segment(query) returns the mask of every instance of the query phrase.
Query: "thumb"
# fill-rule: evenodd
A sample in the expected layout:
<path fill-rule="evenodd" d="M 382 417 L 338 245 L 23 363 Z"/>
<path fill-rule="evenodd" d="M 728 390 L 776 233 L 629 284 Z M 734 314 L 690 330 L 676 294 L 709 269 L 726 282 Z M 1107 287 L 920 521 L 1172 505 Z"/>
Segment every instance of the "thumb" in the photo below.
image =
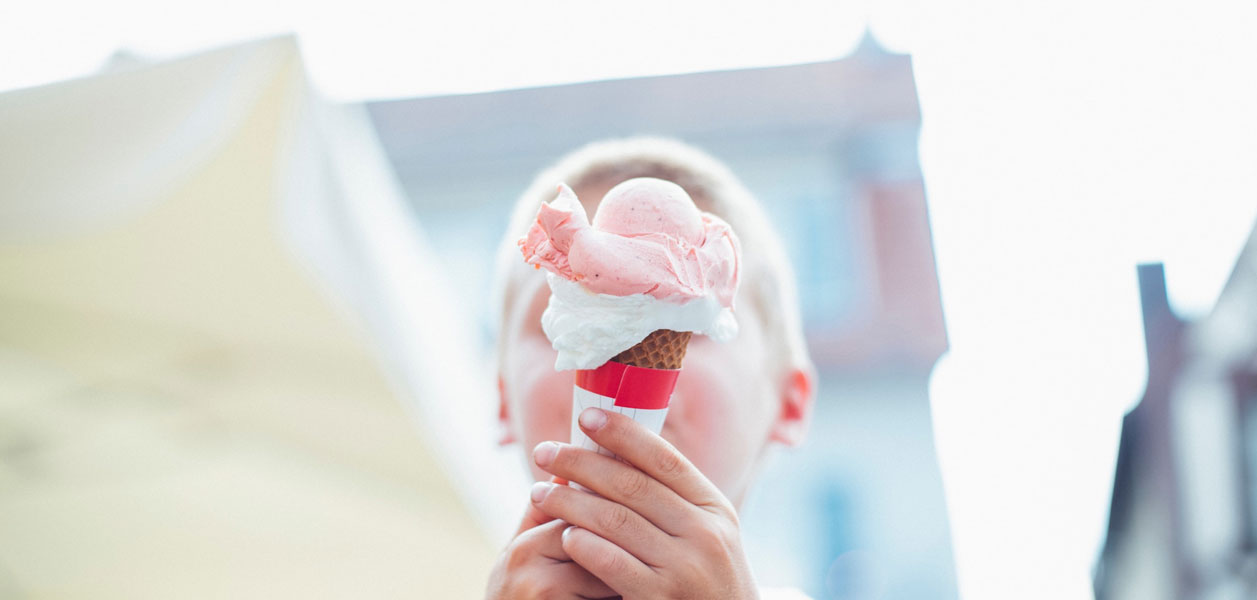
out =
<path fill-rule="evenodd" d="M 554 520 L 554 518 L 544 513 L 538 509 L 530 502 L 527 508 L 519 528 L 515 534 L 517 536 L 535 527 Z M 558 485 L 568 485 L 568 480 L 556 476 L 552 476 L 550 481 Z"/>

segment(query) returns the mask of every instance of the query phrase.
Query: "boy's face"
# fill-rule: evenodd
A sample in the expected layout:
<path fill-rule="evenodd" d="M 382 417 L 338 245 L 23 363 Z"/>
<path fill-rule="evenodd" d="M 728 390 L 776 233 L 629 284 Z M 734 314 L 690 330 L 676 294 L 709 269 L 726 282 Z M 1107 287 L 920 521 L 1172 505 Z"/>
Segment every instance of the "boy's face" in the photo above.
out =
<path fill-rule="evenodd" d="M 758 457 L 766 445 L 778 411 L 777 393 L 766 374 L 762 331 L 758 317 L 740 313 L 738 337 L 724 344 L 696 334 L 691 340 L 661 435 L 675 446 L 736 504 L 746 490 Z M 551 295 L 543 277 L 534 277 L 526 286 L 503 327 L 508 346 L 503 363 L 502 382 L 507 424 L 511 438 L 521 443 L 527 455 L 538 443 L 549 440 L 569 441 L 574 372 L 558 372 L 553 368 L 557 355 L 540 327 L 540 317 Z M 528 460 L 535 480 L 549 477 Z"/>
<path fill-rule="evenodd" d="M 780 385 L 768 375 L 761 320 L 744 308 L 738 312 L 739 334 L 731 342 L 719 343 L 699 334 L 692 337 L 661 435 L 674 445 L 734 502 L 739 503 L 748 486 L 758 459 L 772 436 L 782 410 Z M 506 345 L 501 372 L 502 416 L 507 440 L 520 442 L 526 455 L 542 440 L 569 441 L 574 372 L 555 372 L 554 365 L 557 355 L 541 328 L 540 319 L 551 294 L 541 273 L 522 284 L 504 319 L 502 335 Z M 548 476 L 528 461 L 534 478 L 540 480 Z M 739 307 L 747 307 L 749 303 L 739 300 Z"/>

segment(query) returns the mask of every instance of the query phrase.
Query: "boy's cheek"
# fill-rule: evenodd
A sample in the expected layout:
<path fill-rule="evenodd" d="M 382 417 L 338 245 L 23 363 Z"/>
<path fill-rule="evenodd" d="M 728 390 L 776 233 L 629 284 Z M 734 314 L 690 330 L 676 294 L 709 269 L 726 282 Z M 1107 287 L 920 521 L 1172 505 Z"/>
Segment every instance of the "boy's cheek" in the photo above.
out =
<path fill-rule="evenodd" d="M 558 377 L 541 388 L 543 391 L 529 401 L 522 409 L 527 412 L 523 417 L 526 437 L 535 443 L 548 440 L 566 442 L 569 435 L 571 403 L 571 383 L 563 380 L 571 378 Z M 531 452 L 531 445 L 527 450 Z"/>
<path fill-rule="evenodd" d="M 687 354 L 685 369 L 679 381 L 664 429 L 664 437 L 670 441 L 730 498 L 740 495 L 743 483 L 765 441 L 773 419 L 772 395 L 756 365 L 742 365 L 733 348 L 713 344 L 696 348 L 692 357 Z"/>
<path fill-rule="evenodd" d="M 729 397 L 723 397 L 722 390 L 712 388 L 695 377 L 678 384 L 663 431 L 663 436 L 702 471 L 705 475 L 720 487 L 728 478 L 730 465 L 726 462 L 739 460 L 741 453 L 734 450 L 742 443 L 743 434 L 734 424 L 737 410 L 728 405 Z"/>
<path fill-rule="evenodd" d="M 553 350 L 549 350 L 551 356 L 549 364 L 534 364 L 530 372 L 520 374 L 513 386 L 508 382 L 508 397 L 511 405 L 510 418 L 525 457 L 530 457 L 533 448 L 542 441 L 568 441 L 569 436 L 572 389 L 574 378 L 572 372 L 556 372 L 553 368 Z M 533 470 L 534 477 L 539 479 L 549 477 L 534 466 L 529 458 L 528 463 Z"/>

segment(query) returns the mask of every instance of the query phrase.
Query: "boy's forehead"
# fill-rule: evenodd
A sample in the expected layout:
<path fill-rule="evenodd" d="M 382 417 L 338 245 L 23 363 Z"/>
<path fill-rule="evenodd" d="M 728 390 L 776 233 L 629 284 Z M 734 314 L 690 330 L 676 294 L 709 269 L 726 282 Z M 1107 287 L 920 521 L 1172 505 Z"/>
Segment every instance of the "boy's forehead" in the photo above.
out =
<path fill-rule="evenodd" d="M 592 219 L 601 200 L 614 185 L 606 182 L 594 182 L 590 183 L 582 183 L 572 189 L 581 202 L 590 218 Z"/>

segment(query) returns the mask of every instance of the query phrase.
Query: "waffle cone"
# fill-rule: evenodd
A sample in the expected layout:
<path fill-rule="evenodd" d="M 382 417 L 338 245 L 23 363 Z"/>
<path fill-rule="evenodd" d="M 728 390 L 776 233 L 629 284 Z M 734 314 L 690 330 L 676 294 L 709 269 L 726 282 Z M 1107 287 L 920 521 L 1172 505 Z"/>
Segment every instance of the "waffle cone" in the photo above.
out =
<path fill-rule="evenodd" d="M 633 366 L 657 369 L 680 369 L 692 332 L 681 332 L 665 329 L 661 329 L 653 332 L 639 343 L 615 356 L 612 361 Z"/>

